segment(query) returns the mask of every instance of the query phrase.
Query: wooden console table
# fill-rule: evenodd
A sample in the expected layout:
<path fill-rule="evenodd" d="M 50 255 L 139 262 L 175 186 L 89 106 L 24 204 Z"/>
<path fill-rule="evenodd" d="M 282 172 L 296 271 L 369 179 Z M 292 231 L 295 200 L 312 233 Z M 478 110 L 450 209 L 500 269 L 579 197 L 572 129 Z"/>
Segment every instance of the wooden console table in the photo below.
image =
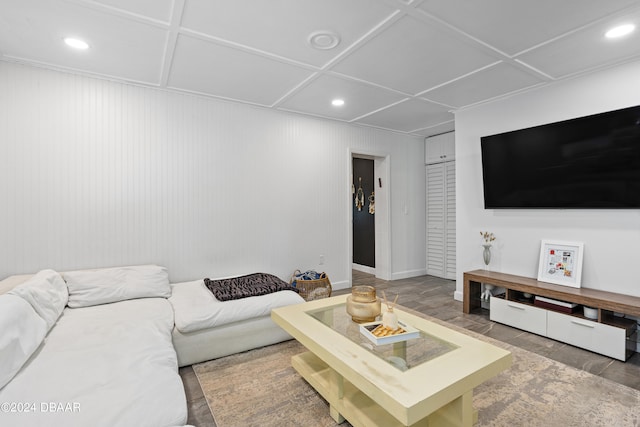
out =
<path fill-rule="evenodd" d="M 490 284 L 505 289 L 505 293 L 491 298 L 491 319 L 512 326 L 623 360 L 627 359 L 636 350 L 637 332 L 637 321 L 613 313 L 640 317 L 640 297 L 631 296 L 588 288 L 575 288 L 542 282 L 532 278 L 482 270 L 464 272 L 463 312 L 468 313 L 482 306 L 482 284 Z M 597 319 L 588 319 L 582 314 L 582 310 L 569 314 L 557 312 L 534 306 L 534 296 L 546 297 L 597 309 Z M 606 347 L 618 348 L 612 351 Z M 524 293 L 532 295 L 527 298 Z"/>

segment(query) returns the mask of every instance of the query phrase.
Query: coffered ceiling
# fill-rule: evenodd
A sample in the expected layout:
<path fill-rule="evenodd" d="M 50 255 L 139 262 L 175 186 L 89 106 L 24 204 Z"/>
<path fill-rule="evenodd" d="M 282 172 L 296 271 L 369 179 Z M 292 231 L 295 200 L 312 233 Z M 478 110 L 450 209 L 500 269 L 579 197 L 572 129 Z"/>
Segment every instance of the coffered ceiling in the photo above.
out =
<path fill-rule="evenodd" d="M 454 129 L 454 110 L 603 68 L 640 59 L 640 0 L 625 0 L 225 0 L 0 0 L 0 59 L 99 76 L 117 80 L 197 94 L 416 135 L 427 136 Z M 639 28 L 628 36 L 613 40 L 603 36 L 613 26 L 633 22 Z M 77 37 L 89 43 L 89 50 L 73 50 L 62 42 L 65 37 Z M 332 99 L 344 99 L 343 106 L 332 106 Z"/>

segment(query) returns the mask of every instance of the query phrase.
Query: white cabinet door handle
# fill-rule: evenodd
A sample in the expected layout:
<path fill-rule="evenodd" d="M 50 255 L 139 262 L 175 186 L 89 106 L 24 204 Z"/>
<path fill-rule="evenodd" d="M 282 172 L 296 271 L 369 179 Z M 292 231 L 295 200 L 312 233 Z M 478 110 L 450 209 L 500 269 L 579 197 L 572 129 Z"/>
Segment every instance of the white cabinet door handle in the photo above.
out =
<path fill-rule="evenodd" d="M 571 323 L 585 327 L 591 328 L 595 328 L 595 326 L 591 324 L 588 324 L 573 320 L 571 320 Z"/>
<path fill-rule="evenodd" d="M 521 310 L 525 310 L 525 308 L 521 306 L 517 305 L 513 305 L 509 303 L 510 304 L 507 304 L 509 307 Z"/>

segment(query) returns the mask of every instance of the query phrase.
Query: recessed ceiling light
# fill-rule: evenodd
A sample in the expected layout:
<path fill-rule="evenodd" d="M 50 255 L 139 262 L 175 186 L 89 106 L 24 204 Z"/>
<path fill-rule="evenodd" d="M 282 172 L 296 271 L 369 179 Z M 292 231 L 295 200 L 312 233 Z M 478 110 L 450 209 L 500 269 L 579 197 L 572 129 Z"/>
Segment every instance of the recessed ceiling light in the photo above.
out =
<path fill-rule="evenodd" d="M 89 48 L 89 44 L 84 41 L 79 39 L 68 37 L 64 39 L 64 41 L 67 45 L 76 49 L 84 50 Z"/>
<path fill-rule="evenodd" d="M 308 42 L 310 46 L 316 49 L 323 50 L 329 50 L 334 48 L 340 43 L 340 39 L 339 35 L 334 32 L 330 31 L 323 31 L 325 30 L 312 33 L 308 38 Z"/>
<path fill-rule="evenodd" d="M 345 102 L 343 99 L 335 99 L 331 102 L 333 106 L 343 106 Z"/>
<path fill-rule="evenodd" d="M 635 25 L 631 24 L 624 24 L 626 25 L 621 25 L 613 28 L 609 30 L 605 33 L 605 37 L 610 38 L 618 38 L 626 35 L 634 31 L 635 27 Z"/>

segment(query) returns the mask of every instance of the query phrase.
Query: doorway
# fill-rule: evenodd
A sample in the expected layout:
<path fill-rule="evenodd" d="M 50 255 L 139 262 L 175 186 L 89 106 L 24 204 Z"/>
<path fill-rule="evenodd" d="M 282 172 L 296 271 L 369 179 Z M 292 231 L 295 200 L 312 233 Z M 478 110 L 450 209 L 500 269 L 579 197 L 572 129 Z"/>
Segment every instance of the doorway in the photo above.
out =
<path fill-rule="evenodd" d="M 374 274 L 377 279 L 391 280 L 391 250 L 390 194 L 391 189 L 390 180 L 390 157 L 387 153 L 365 152 L 361 151 L 355 152 L 349 149 L 349 172 L 350 182 L 348 182 L 349 193 L 348 224 L 348 253 L 350 257 L 348 265 L 348 276 L 352 284 L 352 271 L 356 269 L 370 274 Z M 369 221 L 373 222 L 374 232 L 369 244 L 373 253 L 374 260 L 370 264 L 374 267 L 364 266 L 356 262 L 359 258 L 354 258 L 354 246 L 358 244 L 353 232 L 354 224 L 358 219 L 353 209 L 357 210 L 355 198 L 359 183 L 357 172 L 354 172 L 354 159 L 365 159 L 371 161 L 373 165 L 373 180 L 371 188 L 362 186 L 364 201 L 361 210 L 357 213 L 363 216 L 369 216 Z M 373 214 L 369 214 L 369 198 L 373 192 Z"/>
<path fill-rule="evenodd" d="M 374 160 L 370 159 L 353 157 L 352 161 L 353 179 L 352 187 L 354 198 L 352 209 L 353 226 L 352 230 L 353 246 L 353 269 L 371 274 L 375 274 L 375 197 L 374 174 Z"/>

